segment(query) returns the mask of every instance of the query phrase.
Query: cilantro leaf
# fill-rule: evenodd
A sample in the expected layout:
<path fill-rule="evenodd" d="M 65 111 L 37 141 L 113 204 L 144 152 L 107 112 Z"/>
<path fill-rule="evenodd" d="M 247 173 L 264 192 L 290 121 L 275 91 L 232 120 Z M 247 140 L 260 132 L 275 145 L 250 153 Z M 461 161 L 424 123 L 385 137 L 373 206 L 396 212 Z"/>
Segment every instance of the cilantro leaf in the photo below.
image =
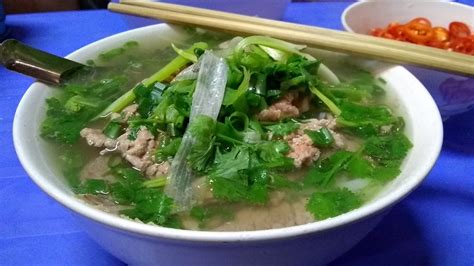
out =
<path fill-rule="evenodd" d="M 287 142 L 283 141 L 265 141 L 255 145 L 254 148 L 258 156 L 258 162 L 254 162 L 254 165 L 259 165 L 268 169 L 275 168 L 289 168 L 293 167 L 293 159 L 286 156 L 285 154 L 289 152 L 290 148 Z"/>
<path fill-rule="evenodd" d="M 350 160 L 354 153 L 347 151 L 338 151 L 334 153 L 334 154 L 327 158 L 319 161 L 318 163 L 309 170 L 304 179 L 304 183 L 307 185 L 316 186 L 327 186 L 335 176 L 336 174 L 345 169 L 346 164 Z"/>
<path fill-rule="evenodd" d="M 298 191 L 302 189 L 302 184 L 299 182 L 290 180 L 287 178 L 281 175 L 277 174 L 272 174 L 271 176 L 272 180 L 270 186 L 279 189 L 283 189 L 281 188 L 288 189 Z"/>
<path fill-rule="evenodd" d="M 174 157 L 176 154 L 178 150 L 182 140 L 182 138 L 177 137 L 179 138 L 174 138 L 170 140 L 164 140 L 160 142 L 160 146 L 157 150 L 156 148 L 155 156 L 155 160 L 158 161 L 165 161 L 169 159 L 170 157 Z"/>
<path fill-rule="evenodd" d="M 210 176 L 218 176 L 228 178 L 232 178 L 238 176 L 238 172 L 245 169 L 249 169 L 250 154 L 249 150 L 244 147 L 237 147 L 226 153 L 222 153 L 219 151 L 217 151 L 214 163 L 211 170 Z"/>
<path fill-rule="evenodd" d="M 230 209 L 229 210 L 226 206 L 213 205 L 209 206 L 196 206 L 191 209 L 190 214 L 191 217 L 199 222 L 198 228 L 205 229 L 209 220 L 217 218 L 223 221 L 228 221 L 233 219 L 233 214 Z"/>
<path fill-rule="evenodd" d="M 368 160 L 364 158 L 359 154 L 355 154 L 352 158 L 347 165 L 346 169 L 349 174 L 354 177 L 365 178 L 369 178 L 373 177 L 375 169 L 375 165 Z"/>
<path fill-rule="evenodd" d="M 59 143 L 63 143 L 74 144 L 80 137 L 80 132 L 86 125 L 86 123 L 94 114 L 87 113 L 83 111 L 79 113 L 73 113 L 69 112 L 63 107 L 61 102 L 56 98 L 51 98 L 46 100 L 47 106 L 47 110 L 46 119 L 41 124 L 40 132 L 41 136 Z"/>
<path fill-rule="evenodd" d="M 313 193 L 311 197 L 306 206 L 306 209 L 313 215 L 315 219 L 319 220 L 323 220 L 329 218 L 334 217 L 360 207 L 362 204 L 362 200 L 355 194 L 346 188 L 323 192 L 317 192 Z"/>
<path fill-rule="evenodd" d="M 247 201 L 254 204 L 264 204 L 269 200 L 269 196 L 267 184 L 270 182 L 271 178 L 268 170 L 259 166 L 258 168 L 248 169 L 250 170 L 245 171 L 249 185 L 249 189 L 246 198 Z"/>
<path fill-rule="evenodd" d="M 138 219 L 145 223 L 153 223 L 160 225 L 171 227 L 181 227 L 179 220 L 173 215 L 173 200 L 164 194 L 161 189 L 152 187 L 145 186 L 146 179 L 139 171 L 119 163 L 117 166 L 111 166 L 111 172 L 116 178 L 116 182 L 109 182 L 105 180 L 91 179 L 86 180 L 77 188 L 77 193 L 82 194 L 108 194 L 113 201 L 128 208 L 121 210 L 119 213 L 133 219 Z"/>
<path fill-rule="evenodd" d="M 247 197 L 248 189 L 248 184 L 246 181 L 236 177 L 232 178 L 228 178 L 224 176 L 214 175 L 210 175 L 208 178 L 208 183 L 211 185 L 214 198 L 219 199 L 225 200 L 231 202 L 245 201 Z"/>
<path fill-rule="evenodd" d="M 285 136 L 295 131 L 299 128 L 299 123 L 293 121 L 289 121 L 287 122 L 279 123 L 272 125 L 266 126 L 265 128 L 271 132 L 274 136 L 281 137 Z"/>
<path fill-rule="evenodd" d="M 362 152 L 366 156 L 371 157 L 370 161 L 359 154 L 354 155 L 353 157 L 347 165 L 346 169 L 352 176 L 364 178 L 373 178 L 384 181 L 392 179 L 400 174 L 400 167 L 403 160 L 412 146 L 412 144 L 404 134 L 400 133 L 396 133 L 385 136 L 374 136 L 369 138 L 366 142 Z"/>
<path fill-rule="evenodd" d="M 367 139 L 364 150 L 365 153 L 378 160 L 398 160 L 402 159 L 406 156 L 408 151 L 412 146 L 411 142 L 408 139 L 403 133 L 397 133 L 386 136 L 377 136 Z"/>
<path fill-rule="evenodd" d="M 216 149 L 215 142 L 215 135 L 216 123 L 211 117 L 200 115 L 195 118 L 195 120 L 189 125 L 188 130 L 193 138 L 194 138 L 194 142 L 192 146 L 191 150 L 187 158 L 188 162 L 192 169 L 201 172 L 207 170 L 208 166 L 212 164 L 214 157 Z"/>
<path fill-rule="evenodd" d="M 352 126 L 350 127 L 370 125 L 377 126 L 388 125 L 393 123 L 398 120 L 393 116 L 391 111 L 388 107 L 382 106 L 366 106 L 344 101 L 340 107 L 342 111 L 340 115 L 337 119 L 338 123 L 345 126 Z"/>
<path fill-rule="evenodd" d="M 64 92 L 58 97 L 53 97 L 46 100 L 47 107 L 46 118 L 41 124 L 40 129 L 41 136 L 47 139 L 60 143 L 74 144 L 80 139 L 80 132 L 92 118 L 93 118 L 106 106 L 114 99 L 118 96 L 122 89 L 127 85 L 128 79 L 122 76 L 117 76 L 112 78 L 106 78 L 95 81 L 83 82 L 79 85 L 72 81 L 63 85 Z"/>

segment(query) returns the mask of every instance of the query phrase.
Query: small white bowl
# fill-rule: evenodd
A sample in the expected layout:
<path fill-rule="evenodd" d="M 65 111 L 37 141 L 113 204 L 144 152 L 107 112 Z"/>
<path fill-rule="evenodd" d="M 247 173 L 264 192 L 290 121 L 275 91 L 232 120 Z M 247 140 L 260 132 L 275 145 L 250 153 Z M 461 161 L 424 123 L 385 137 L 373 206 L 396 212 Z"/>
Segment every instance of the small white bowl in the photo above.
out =
<path fill-rule="evenodd" d="M 376 28 L 385 28 L 389 23 L 394 22 L 406 23 L 417 17 L 423 17 L 427 18 L 431 21 L 433 26 L 442 26 L 447 28 L 450 22 L 455 21 L 460 21 L 466 23 L 474 32 L 474 7 L 452 2 L 434 1 L 421 1 L 405 0 L 403 1 L 367 1 L 355 3 L 346 8 L 343 13 L 341 19 L 344 28 L 348 31 L 363 34 L 370 34 L 371 29 Z M 461 76 L 443 72 L 412 66 L 407 66 L 407 69 L 413 73 L 425 86 L 434 98 L 444 119 L 456 114 L 462 113 L 474 107 L 474 78 Z"/>
<path fill-rule="evenodd" d="M 135 265 L 220 265 L 224 264 L 237 265 L 325 265 L 354 246 L 374 227 L 391 207 L 407 195 L 420 184 L 436 161 L 441 148 L 443 133 L 440 115 L 432 98 L 419 81 L 405 69 L 399 66 L 381 68 L 376 64 L 371 64 L 370 71 L 387 82 L 387 96 L 396 99 L 394 108 L 405 118 L 407 135 L 414 145 L 401 169 L 401 174 L 384 188 L 375 198 L 358 209 L 330 219 L 298 226 L 268 230 L 237 232 L 213 232 L 178 230 L 145 224 L 119 217 L 94 208 L 77 198 L 68 186 L 53 156 L 49 155 L 50 145 L 39 136 L 39 126 L 45 115 L 45 99 L 54 94 L 54 89 L 40 83 L 34 83 L 27 91 L 19 104 L 13 123 L 13 136 L 15 148 L 20 161 L 33 181 L 53 198 L 74 212 L 90 236 L 112 254 L 127 263 Z M 156 49 L 180 40 L 184 36 L 178 31 L 165 24 L 160 24 L 129 31 L 106 38 L 91 44 L 69 55 L 68 58 L 80 62 L 96 57 L 99 52 L 116 47 L 130 40 L 138 41 L 142 47 Z M 351 58 L 328 52 L 323 52 L 311 51 L 330 66 L 345 63 Z"/>

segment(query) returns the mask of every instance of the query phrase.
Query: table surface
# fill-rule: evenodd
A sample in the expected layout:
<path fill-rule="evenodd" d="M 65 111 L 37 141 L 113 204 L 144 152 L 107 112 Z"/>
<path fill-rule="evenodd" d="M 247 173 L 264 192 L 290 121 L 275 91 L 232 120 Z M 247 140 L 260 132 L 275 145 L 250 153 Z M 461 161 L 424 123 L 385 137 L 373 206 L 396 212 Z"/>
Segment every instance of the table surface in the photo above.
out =
<path fill-rule="evenodd" d="M 474 110 L 451 118 L 444 122 L 445 135 L 443 149 L 434 168 L 420 187 L 392 209 L 379 225 L 353 249 L 332 263 L 332 265 L 474 265 L 474 125 Z M 0 264 L 19 265 L 90 265 L 123 265 L 120 261 L 110 255 L 88 237 L 74 219 L 70 212 L 46 195 L 30 180 L 17 159 L 12 142 L 12 124 L 16 107 L 22 96 L 32 82 L 30 78 L 7 72 L 3 67 L 0 71 L 0 227 Z M 157 22 L 143 19 L 132 25 L 124 16 L 101 10 L 15 15 L 7 16 L 7 22 L 12 32 L 11 36 L 38 48 L 63 56 L 91 42 L 132 28 L 139 24 L 149 24 Z M 287 21 L 336 29 L 342 29 L 340 14 L 351 3 L 335 1 L 330 2 L 290 4 L 283 19 Z M 463 2 L 473 5 L 473 0 Z"/>

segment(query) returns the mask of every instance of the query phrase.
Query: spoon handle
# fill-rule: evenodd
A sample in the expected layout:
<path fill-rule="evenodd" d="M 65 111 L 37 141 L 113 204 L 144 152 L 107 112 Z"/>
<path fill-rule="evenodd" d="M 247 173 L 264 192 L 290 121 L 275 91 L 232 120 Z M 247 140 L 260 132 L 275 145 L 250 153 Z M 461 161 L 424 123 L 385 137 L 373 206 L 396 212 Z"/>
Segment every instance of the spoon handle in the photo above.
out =
<path fill-rule="evenodd" d="M 7 69 L 27 75 L 45 83 L 59 85 L 66 77 L 80 69 L 86 67 L 85 65 L 60 57 L 48 53 L 31 47 L 18 41 L 13 39 L 9 39 L 0 44 L 0 64 L 4 65 Z"/>

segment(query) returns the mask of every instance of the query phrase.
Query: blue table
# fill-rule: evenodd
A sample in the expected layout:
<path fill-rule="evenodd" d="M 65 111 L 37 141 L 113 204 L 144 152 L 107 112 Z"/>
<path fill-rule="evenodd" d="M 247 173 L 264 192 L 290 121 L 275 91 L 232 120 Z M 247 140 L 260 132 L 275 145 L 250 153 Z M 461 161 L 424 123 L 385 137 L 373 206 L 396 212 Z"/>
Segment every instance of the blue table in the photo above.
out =
<path fill-rule="evenodd" d="M 449 119 L 445 123 L 445 142 L 439 160 L 423 184 L 407 198 L 397 205 L 369 235 L 347 254 L 335 261 L 332 265 L 474 265 L 474 110 Z M 76 223 L 70 212 L 51 199 L 30 181 L 17 159 L 12 142 L 12 123 L 16 107 L 21 97 L 33 80 L 0 68 L 0 265 L 122 265 L 122 263 L 107 253 L 90 239 Z M 131 28 L 124 16 L 103 11 L 81 11 L 7 16 L 7 23 L 12 31 L 11 37 L 19 39 L 33 46 L 63 56 L 91 42 Z M 291 4 L 283 19 L 288 21 L 337 29 L 341 29 L 340 14 L 349 2 L 330 2 Z M 150 19 L 140 23 L 154 23 Z M 462 2 L 473 4 L 472 0 Z"/>

